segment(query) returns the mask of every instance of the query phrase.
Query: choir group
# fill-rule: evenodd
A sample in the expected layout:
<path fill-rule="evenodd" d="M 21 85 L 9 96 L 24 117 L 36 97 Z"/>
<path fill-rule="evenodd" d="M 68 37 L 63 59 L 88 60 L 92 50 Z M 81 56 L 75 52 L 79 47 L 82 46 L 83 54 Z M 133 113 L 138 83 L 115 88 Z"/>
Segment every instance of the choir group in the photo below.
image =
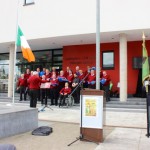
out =
<path fill-rule="evenodd" d="M 75 103 L 79 103 L 80 101 L 80 92 L 81 88 L 86 88 L 95 89 L 96 83 L 96 71 L 95 69 L 88 66 L 87 67 L 86 71 L 82 72 L 84 71 L 78 66 L 77 65 L 74 71 L 69 67 L 68 68 L 67 66 L 65 71 L 61 70 L 60 72 L 55 71 L 57 70 L 53 66 L 51 72 L 50 70 L 45 68 L 41 71 L 40 72 L 40 68 L 37 68 L 36 71 L 30 71 L 28 68 L 24 74 L 21 74 L 20 78 L 18 79 L 17 88 L 20 92 L 20 101 L 25 100 L 26 100 L 28 94 L 30 98 L 30 107 L 36 107 L 37 101 L 37 100 L 41 101 L 42 106 L 43 104 L 47 105 L 47 99 L 49 98 L 51 101 L 51 105 L 58 105 L 58 102 L 62 102 L 62 105 L 65 105 L 65 98 L 70 94 L 72 94 Z M 100 81 L 101 89 L 105 91 L 106 101 L 110 101 L 109 91 L 110 89 L 110 76 L 106 73 L 108 72 L 100 70 Z"/>

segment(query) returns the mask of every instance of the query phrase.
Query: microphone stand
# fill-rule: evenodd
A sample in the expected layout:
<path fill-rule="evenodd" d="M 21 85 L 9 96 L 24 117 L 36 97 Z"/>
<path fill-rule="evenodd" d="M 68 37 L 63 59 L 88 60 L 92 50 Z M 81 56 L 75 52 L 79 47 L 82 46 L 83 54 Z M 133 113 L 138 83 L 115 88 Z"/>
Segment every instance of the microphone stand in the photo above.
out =
<path fill-rule="evenodd" d="M 85 140 L 89 142 L 92 142 L 97 144 L 99 144 L 95 142 L 86 138 L 84 138 L 82 128 L 82 116 L 83 112 L 82 107 L 83 103 L 82 105 L 82 100 L 83 96 L 81 94 L 81 123 L 80 132 L 80 136 L 75 139 L 77 140 L 75 140 L 69 144 L 67 145 L 69 146 L 78 141 L 79 140 Z M 89 71 L 88 73 L 81 81 L 72 92 L 69 96 L 71 96 L 74 92 L 83 82 L 88 76 L 90 73 Z"/>
<path fill-rule="evenodd" d="M 68 97 L 70 97 L 76 90 L 84 81 L 88 76 L 90 73 L 89 71 L 87 74 L 80 82 L 74 89 Z"/>
<path fill-rule="evenodd" d="M 48 89 L 50 88 L 44 88 L 45 94 L 45 106 L 40 110 L 37 112 L 44 111 L 46 109 L 44 108 L 48 108 L 52 110 L 54 110 L 49 106 L 47 105 L 48 95 Z"/>

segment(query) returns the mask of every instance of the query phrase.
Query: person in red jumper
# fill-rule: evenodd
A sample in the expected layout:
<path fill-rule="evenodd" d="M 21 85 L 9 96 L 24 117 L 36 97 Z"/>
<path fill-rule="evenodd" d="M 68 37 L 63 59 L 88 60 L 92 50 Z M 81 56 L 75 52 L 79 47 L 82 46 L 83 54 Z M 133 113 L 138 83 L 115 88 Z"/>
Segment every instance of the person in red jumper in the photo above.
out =
<path fill-rule="evenodd" d="M 53 74 L 57 74 L 55 75 L 58 76 L 58 72 L 57 72 L 55 67 L 52 67 L 51 73 L 51 77 Z"/>
<path fill-rule="evenodd" d="M 87 82 L 88 80 L 88 88 L 93 89 L 95 89 L 96 83 L 96 79 L 95 70 L 91 70 L 90 74 L 89 74 L 88 78 Z"/>
<path fill-rule="evenodd" d="M 50 82 L 51 74 L 49 70 L 50 69 L 46 69 L 45 73 L 45 77 L 48 82 L 49 80 Z"/>
<path fill-rule="evenodd" d="M 18 80 L 18 85 L 17 89 L 20 89 L 20 100 L 18 101 L 22 101 L 22 94 L 24 94 L 24 100 L 26 100 L 26 96 L 25 92 L 26 88 L 26 79 L 24 78 L 24 74 L 21 74 L 21 76 Z"/>
<path fill-rule="evenodd" d="M 101 79 L 102 87 L 102 88 L 105 92 L 106 101 L 108 101 L 106 102 L 110 101 L 110 94 L 109 90 L 110 86 L 110 77 L 105 70 L 104 72 L 103 70 L 103 75 Z"/>
<path fill-rule="evenodd" d="M 41 83 L 40 88 L 40 95 L 41 101 L 41 105 L 43 105 L 45 100 L 47 98 L 46 95 L 47 97 L 46 93 L 47 95 L 46 91 L 47 92 L 45 88 L 45 83 Z M 41 79 L 44 81 L 47 81 L 45 75 L 42 75 Z"/>
<path fill-rule="evenodd" d="M 88 77 L 90 73 L 91 69 L 90 66 L 87 66 L 87 69 L 84 73 L 85 79 L 85 83 L 83 85 L 84 88 L 88 88 Z"/>
<path fill-rule="evenodd" d="M 55 106 L 57 106 L 57 101 L 59 93 L 58 92 L 58 83 L 59 85 L 58 79 L 57 79 L 55 74 L 53 74 L 50 81 L 51 84 L 50 89 L 50 93 L 51 105 L 54 105 L 54 99 L 55 101 Z"/>
<path fill-rule="evenodd" d="M 41 83 L 45 83 L 47 81 L 43 81 L 39 76 L 38 72 L 34 71 L 33 73 L 33 77 L 32 75 L 28 80 L 30 92 L 30 107 L 32 107 L 36 108 L 37 101 L 39 89 L 40 89 L 40 85 Z"/>
<path fill-rule="evenodd" d="M 59 91 L 65 86 L 65 82 L 67 82 L 67 80 L 65 76 L 64 75 L 64 71 L 62 70 L 61 69 L 60 74 L 61 75 L 57 76 L 57 78 L 59 82 L 58 91 Z"/>
<path fill-rule="evenodd" d="M 69 84 L 67 81 L 65 84 L 65 87 L 61 89 L 59 93 L 60 93 L 59 100 L 59 108 L 60 106 L 60 105 L 64 105 L 65 104 L 65 100 L 71 92 L 71 87 L 70 89 Z"/>
<path fill-rule="evenodd" d="M 30 75 L 30 69 L 27 68 L 26 71 L 25 75 L 24 73 L 24 77 L 26 80 L 30 77 L 31 73 Z"/>
<path fill-rule="evenodd" d="M 29 97 L 29 87 L 27 86 L 29 86 L 27 82 L 27 81 L 31 75 L 29 67 L 28 69 L 27 67 L 26 72 L 24 75 L 25 81 L 26 79 L 26 83 L 25 94 L 27 98 L 27 94 Z"/>
<path fill-rule="evenodd" d="M 72 85 L 72 81 L 73 83 L 74 76 L 71 70 L 69 70 L 69 76 L 68 74 L 67 79 L 69 83 L 69 87 L 73 86 Z"/>
<path fill-rule="evenodd" d="M 67 76 L 69 76 L 69 71 L 71 70 L 69 66 L 67 66 L 66 69 L 65 73 L 64 71 L 64 75 L 67 79 Z"/>

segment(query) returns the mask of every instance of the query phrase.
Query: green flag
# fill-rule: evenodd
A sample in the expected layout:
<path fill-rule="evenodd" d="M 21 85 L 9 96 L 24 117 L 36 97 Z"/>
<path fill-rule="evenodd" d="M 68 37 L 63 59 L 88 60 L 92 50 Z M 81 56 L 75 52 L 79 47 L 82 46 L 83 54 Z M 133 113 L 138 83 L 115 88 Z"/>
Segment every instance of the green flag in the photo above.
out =
<path fill-rule="evenodd" d="M 145 44 L 145 39 L 143 39 L 143 45 L 142 43 L 143 50 L 143 54 L 142 67 L 142 81 L 144 84 L 145 79 L 149 76 L 149 66 L 148 55 L 147 50 Z"/>

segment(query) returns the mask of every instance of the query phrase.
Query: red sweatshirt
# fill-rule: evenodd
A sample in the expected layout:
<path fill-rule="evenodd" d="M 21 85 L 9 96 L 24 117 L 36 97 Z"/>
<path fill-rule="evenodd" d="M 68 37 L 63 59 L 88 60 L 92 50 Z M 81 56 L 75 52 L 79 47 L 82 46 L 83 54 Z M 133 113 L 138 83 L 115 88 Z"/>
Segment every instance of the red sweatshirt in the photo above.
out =
<path fill-rule="evenodd" d="M 43 83 L 47 82 L 45 81 L 43 81 L 40 77 L 36 76 L 31 76 L 28 80 L 29 85 L 29 89 L 39 89 L 40 88 L 40 84 Z"/>
<path fill-rule="evenodd" d="M 93 75 L 90 74 L 88 77 L 88 82 L 96 81 L 96 75 L 95 74 Z"/>
<path fill-rule="evenodd" d="M 78 76 L 78 77 L 80 80 L 81 81 L 85 76 L 83 73 Z"/>
<path fill-rule="evenodd" d="M 106 83 L 105 81 L 104 86 L 106 86 L 110 84 L 110 76 L 108 75 L 104 76 L 101 77 L 104 79 L 106 79 Z"/>
<path fill-rule="evenodd" d="M 18 81 L 18 86 L 26 86 L 26 79 L 19 78 Z"/>
<path fill-rule="evenodd" d="M 25 73 L 27 74 L 24 74 L 24 78 L 27 80 L 30 76 L 32 74 L 29 73 L 30 74 Z"/>
<path fill-rule="evenodd" d="M 57 79 L 53 79 L 49 81 L 52 83 L 51 84 L 50 88 L 52 89 L 57 87 L 59 83 Z"/>
<path fill-rule="evenodd" d="M 68 75 L 67 78 L 68 82 L 71 83 L 72 83 L 73 79 L 74 79 L 74 75 L 72 74 L 70 75 Z"/>
<path fill-rule="evenodd" d="M 71 88 L 69 87 L 64 87 L 64 89 L 63 87 L 59 93 L 64 95 L 65 93 L 70 94 L 71 92 Z"/>
<path fill-rule="evenodd" d="M 49 81 L 51 77 L 51 73 L 45 75 L 46 80 L 49 79 Z"/>

